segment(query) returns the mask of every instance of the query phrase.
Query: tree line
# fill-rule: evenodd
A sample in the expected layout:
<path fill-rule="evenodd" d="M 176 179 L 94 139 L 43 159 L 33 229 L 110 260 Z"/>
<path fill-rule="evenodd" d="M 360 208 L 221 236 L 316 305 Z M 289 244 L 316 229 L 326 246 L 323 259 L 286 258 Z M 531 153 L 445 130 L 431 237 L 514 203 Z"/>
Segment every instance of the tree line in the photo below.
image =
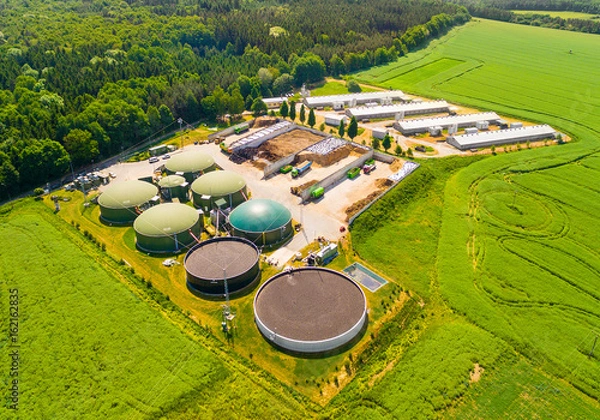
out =
<path fill-rule="evenodd" d="M 0 5 L 0 14 L 3 24 L 0 34 L 0 198 L 39 185 L 66 172 L 70 165 L 80 166 L 112 156 L 155 133 L 159 133 L 179 118 L 192 122 L 204 119 L 214 121 L 226 114 L 234 115 L 261 108 L 261 98 L 284 94 L 303 84 L 320 81 L 327 75 L 339 75 L 391 61 L 470 18 L 465 8 L 439 0 L 374 0 L 367 3 L 351 0 L 324 0 L 316 4 L 308 0 L 243 2 L 207 0 L 192 2 L 186 0 L 94 1 L 70 0 L 59 2 L 4 0 Z"/>
<path fill-rule="evenodd" d="M 512 23 L 589 33 L 594 34 L 600 34 L 600 0 L 576 0 L 572 1 L 558 0 L 452 0 L 457 3 L 465 6 L 471 15 L 478 17 Z M 548 15 L 543 11 L 573 11 L 598 15 L 590 19 L 564 18 Z M 512 10 L 535 11 L 535 13 L 516 13 Z"/>

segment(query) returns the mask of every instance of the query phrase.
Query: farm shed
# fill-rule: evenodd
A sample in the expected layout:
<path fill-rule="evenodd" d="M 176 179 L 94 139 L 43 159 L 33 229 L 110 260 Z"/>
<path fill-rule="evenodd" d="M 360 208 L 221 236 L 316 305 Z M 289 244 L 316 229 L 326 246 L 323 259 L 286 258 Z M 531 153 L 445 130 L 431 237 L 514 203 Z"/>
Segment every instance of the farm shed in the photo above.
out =
<path fill-rule="evenodd" d="M 169 201 L 175 198 L 179 199 L 181 201 L 188 201 L 189 184 L 183 176 L 175 175 L 169 175 L 169 176 L 162 177 L 158 183 L 160 189 L 161 195 L 165 200 Z"/>
<path fill-rule="evenodd" d="M 448 105 L 446 101 L 429 101 L 425 102 L 414 102 L 402 104 L 386 105 L 371 107 L 362 107 L 350 108 L 346 110 L 346 115 L 349 117 L 354 117 L 359 121 L 367 119 L 395 119 L 398 115 L 402 116 L 439 113 L 448 111 Z"/>
<path fill-rule="evenodd" d="M 151 149 L 148 149 L 150 156 L 158 156 L 168 152 L 168 149 L 166 144 L 162 144 L 149 148 Z"/>
<path fill-rule="evenodd" d="M 136 234 L 136 244 L 139 249 L 145 252 L 158 253 L 170 253 L 177 252 L 190 247 L 196 243 L 196 238 L 200 237 L 203 226 L 203 218 L 202 213 L 187 205 L 178 203 L 165 203 L 151 208 L 146 211 L 136 219 L 133 226 Z"/>
<path fill-rule="evenodd" d="M 337 127 L 339 126 L 341 121 L 343 121 L 345 125 L 347 121 L 347 117 L 345 115 L 337 114 L 327 114 L 324 116 L 325 120 L 325 124 L 332 126 Z"/>
<path fill-rule="evenodd" d="M 350 344 L 359 338 L 368 321 L 366 297 L 360 286 L 344 274 L 329 269 L 305 267 L 282 272 L 272 277 L 261 286 L 254 299 L 254 309 L 255 321 L 260 332 L 274 346 L 293 353 L 319 354 L 329 352 Z"/>
<path fill-rule="evenodd" d="M 247 200 L 247 189 L 245 180 L 239 174 L 229 171 L 214 171 L 203 176 L 195 180 L 191 185 L 193 202 L 196 207 L 208 212 L 215 207 L 215 200 L 224 199 L 229 208 L 233 208 Z"/>
<path fill-rule="evenodd" d="M 283 242 L 293 236 L 292 219 L 290 211 L 280 203 L 267 199 L 253 199 L 241 204 L 237 207 L 229 214 L 228 221 L 232 228 L 234 236 L 239 236 L 247 239 L 259 246 L 273 246 Z"/>
<path fill-rule="evenodd" d="M 372 137 L 379 139 L 384 139 L 385 135 L 389 133 L 388 129 L 384 128 L 373 128 L 372 131 Z"/>
<path fill-rule="evenodd" d="M 190 183 L 199 176 L 207 172 L 213 171 L 216 167 L 214 159 L 208 154 L 198 151 L 187 151 L 182 153 L 174 155 L 168 160 L 166 161 L 165 166 L 167 173 L 170 175 L 176 174 L 181 175 Z"/>
<path fill-rule="evenodd" d="M 338 95 L 316 96 L 304 97 L 304 104 L 309 108 L 318 108 L 331 107 L 335 109 L 341 109 L 340 105 L 346 107 L 350 107 L 368 103 L 375 102 L 383 104 L 401 101 L 408 101 L 409 99 L 401 90 L 392 90 L 388 91 L 367 92 L 343 94 Z"/>
<path fill-rule="evenodd" d="M 100 218 L 104 221 L 109 223 L 122 224 L 129 223 L 135 220 L 143 211 L 151 206 L 151 202 L 158 202 L 158 188 L 154 185 L 147 182 L 136 180 L 131 180 L 112 184 L 102 193 L 98 199 L 98 203 L 100 208 Z"/>
<path fill-rule="evenodd" d="M 408 119 L 404 119 L 396 121 L 393 127 L 404 135 L 410 135 L 427 132 L 430 127 L 440 126 L 444 129 L 448 129 L 452 125 L 456 124 L 458 128 L 471 127 L 476 126 L 478 122 L 485 121 L 493 123 L 499 120 L 500 118 L 495 112 L 489 112 L 485 113 L 481 113 L 447 116 L 430 118 Z"/>
<path fill-rule="evenodd" d="M 227 279 L 228 292 L 233 293 L 245 290 L 259 279 L 260 275 L 259 257 L 260 253 L 256 245 L 245 239 L 237 237 L 218 237 L 195 245 L 187 254 L 184 260 L 187 284 L 190 290 L 203 294 L 223 297 L 224 293 L 224 280 Z"/>
<path fill-rule="evenodd" d="M 557 133 L 550 125 L 538 125 L 534 126 L 530 126 L 492 131 L 480 132 L 472 134 L 457 135 L 448 137 L 447 142 L 453 146 L 461 150 L 467 150 L 473 148 L 485 147 L 516 143 L 530 141 L 534 141 L 551 138 L 556 138 Z"/>
<path fill-rule="evenodd" d="M 263 98 L 263 101 L 267 107 L 267 108 L 272 109 L 279 108 L 282 104 L 283 102 L 287 100 L 287 98 L 285 97 L 273 97 L 269 98 Z"/>

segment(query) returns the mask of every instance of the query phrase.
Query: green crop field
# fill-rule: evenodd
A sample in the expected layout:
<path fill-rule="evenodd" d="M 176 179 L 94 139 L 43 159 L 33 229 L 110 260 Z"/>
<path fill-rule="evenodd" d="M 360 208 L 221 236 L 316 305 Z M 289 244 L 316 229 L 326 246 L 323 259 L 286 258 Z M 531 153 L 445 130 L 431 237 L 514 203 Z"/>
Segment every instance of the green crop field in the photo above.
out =
<path fill-rule="evenodd" d="M 538 10 L 512 10 L 513 13 L 518 14 L 528 15 L 529 14 L 548 15 L 552 17 L 559 17 L 565 19 L 585 19 L 583 20 L 592 19 L 598 19 L 598 15 L 590 14 L 581 12 L 567 11 L 560 11 Z"/>
<path fill-rule="evenodd" d="M 414 290 L 427 290 L 435 299 L 437 291 L 451 308 L 510 345 L 551 378 L 541 383 L 568 384 L 597 409 L 600 396 L 600 367 L 597 349 L 591 354 L 596 337 L 600 336 L 600 203 L 598 199 L 600 172 L 600 122 L 595 114 L 600 107 L 600 85 L 598 77 L 600 40 L 598 36 L 482 20 L 470 23 L 433 42 L 427 49 L 402 58 L 395 63 L 373 69 L 356 75 L 357 80 L 402 89 L 408 92 L 446 100 L 527 120 L 548 123 L 575 139 L 571 144 L 505 154 L 478 161 L 452 175 L 445 184 L 442 198 L 437 197 L 435 183 L 423 194 L 441 203 L 440 218 L 436 220 L 434 209 L 415 201 L 409 206 L 416 211 L 420 207 L 424 229 L 409 235 L 406 221 L 418 219 L 416 214 L 399 214 L 354 245 L 363 257 L 381 269 L 387 264 L 402 265 L 398 260 L 411 264 L 402 271 L 414 281 L 424 264 L 430 265 L 430 285 L 424 275 Z M 559 410 L 560 403 L 543 387 L 526 390 L 516 374 L 514 385 Z M 366 248 L 375 241 L 390 246 L 390 255 L 383 257 Z M 426 231 L 440 223 L 439 242 L 427 241 Z M 401 242 L 391 237 L 398 232 L 405 239 Z M 523 410 L 515 411 L 515 417 L 527 417 Z M 579 418 L 588 417 L 584 411 L 573 415 Z M 364 233 L 358 219 L 358 237 Z M 512 401 L 511 411 L 522 404 Z M 470 417 L 464 410 L 459 417 Z"/>
<path fill-rule="evenodd" d="M 0 307 L 3 313 L 8 314 L 9 289 L 17 289 L 19 298 L 18 346 L 20 355 L 19 376 L 19 412 L 10 411 L 4 401 L 0 409 L 0 417 L 39 418 L 81 419 L 86 418 L 146 418 L 168 413 L 173 417 L 182 410 L 203 417 L 229 417 L 228 411 L 232 410 L 244 417 L 255 417 L 260 413 L 275 417 L 290 417 L 302 412 L 302 407 L 292 398 L 279 395 L 279 391 L 261 386 L 266 381 L 257 377 L 250 370 L 221 351 L 211 352 L 205 344 L 186 336 L 181 329 L 168 321 L 139 293 L 134 293 L 117 280 L 118 268 L 110 272 L 100 263 L 103 257 L 72 228 L 52 214 L 44 205 L 30 201 L 18 203 L 11 207 L 4 206 L 0 221 L 0 265 L 3 273 L 0 285 Z M 2 338 L 2 383 L 9 384 L 9 350 L 13 344 Z M 7 317 L 2 317 L 2 332 L 8 329 Z M 229 393 L 236 398 L 229 401 L 222 398 Z M 252 393 L 240 393 L 238 389 L 252 389 Z M 3 398 L 6 402 L 7 392 L 3 390 Z"/>

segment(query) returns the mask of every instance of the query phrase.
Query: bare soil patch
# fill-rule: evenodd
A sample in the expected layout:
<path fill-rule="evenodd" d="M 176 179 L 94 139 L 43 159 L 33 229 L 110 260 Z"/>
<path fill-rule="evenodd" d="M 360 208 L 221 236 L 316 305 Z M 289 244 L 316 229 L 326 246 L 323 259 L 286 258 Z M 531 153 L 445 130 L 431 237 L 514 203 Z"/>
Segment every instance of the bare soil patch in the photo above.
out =
<path fill-rule="evenodd" d="M 482 368 L 478 363 L 475 363 L 474 368 L 472 372 L 470 372 L 470 383 L 475 383 L 479 381 L 484 370 L 483 366 Z"/>

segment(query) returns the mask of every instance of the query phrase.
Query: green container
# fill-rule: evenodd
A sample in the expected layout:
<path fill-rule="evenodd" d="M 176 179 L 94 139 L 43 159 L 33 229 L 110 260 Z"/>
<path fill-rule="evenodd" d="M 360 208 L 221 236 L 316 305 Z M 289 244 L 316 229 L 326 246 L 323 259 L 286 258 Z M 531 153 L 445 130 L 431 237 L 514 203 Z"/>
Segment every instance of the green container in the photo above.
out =
<path fill-rule="evenodd" d="M 358 167 L 357 167 L 350 169 L 347 173 L 347 175 L 349 179 L 353 179 L 357 177 L 360 173 L 360 168 Z"/>
<path fill-rule="evenodd" d="M 280 168 L 280 173 L 285 174 L 286 174 L 293 170 L 293 166 L 291 165 L 287 165 Z"/>
<path fill-rule="evenodd" d="M 323 187 L 319 187 L 317 188 L 311 192 L 311 196 L 313 199 L 317 199 L 323 196 L 325 191 Z"/>

